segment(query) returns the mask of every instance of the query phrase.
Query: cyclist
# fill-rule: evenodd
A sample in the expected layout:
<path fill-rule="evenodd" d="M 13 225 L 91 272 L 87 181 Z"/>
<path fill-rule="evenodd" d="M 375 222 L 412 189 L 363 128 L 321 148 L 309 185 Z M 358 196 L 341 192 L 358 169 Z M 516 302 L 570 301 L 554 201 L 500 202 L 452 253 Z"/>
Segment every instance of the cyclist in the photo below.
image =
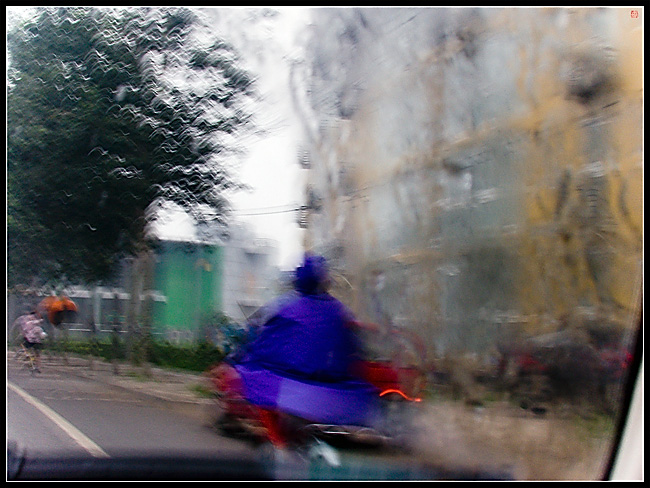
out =
<path fill-rule="evenodd" d="M 18 317 L 14 323 L 20 326 L 20 328 L 23 338 L 23 345 L 29 352 L 33 354 L 34 360 L 35 371 L 40 372 L 41 359 L 40 356 L 40 351 L 43 339 L 47 336 L 42 327 L 42 319 L 36 310 L 33 310 L 27 314 Z"/>

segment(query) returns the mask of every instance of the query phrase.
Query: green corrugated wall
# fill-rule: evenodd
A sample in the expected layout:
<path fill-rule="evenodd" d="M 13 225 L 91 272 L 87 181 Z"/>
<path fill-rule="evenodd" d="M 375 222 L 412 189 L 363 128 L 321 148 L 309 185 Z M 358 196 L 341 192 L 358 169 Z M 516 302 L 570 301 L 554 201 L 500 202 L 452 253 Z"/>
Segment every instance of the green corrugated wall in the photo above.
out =
<path fill-rule="evenodd" d="M 214 311 L 222 311 L 223 250 L 220 246 L 185 242 L 163 241 L 159 245 L 156 255 L 155 288 L 167 299 L 163 302 L 157 302 L 154 314 L 154 333 L 168 335 L 175 330 L 189 336 L 199 331 L 202 317 Z"/>

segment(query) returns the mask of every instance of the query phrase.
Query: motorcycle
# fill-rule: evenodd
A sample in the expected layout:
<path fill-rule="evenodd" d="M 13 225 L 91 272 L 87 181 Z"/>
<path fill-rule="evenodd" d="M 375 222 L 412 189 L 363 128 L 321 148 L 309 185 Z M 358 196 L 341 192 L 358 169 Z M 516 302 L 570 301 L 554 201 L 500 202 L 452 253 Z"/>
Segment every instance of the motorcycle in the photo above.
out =
<path fill-rule="evenodd" d="M 413 366 L 399 366 L 390 361 L 372 360 L 360 361 L 358 375 L 375 388 L 380 413 L 372 425 L 344 425 L 332 423 L 318 423 L 286 414 L 281 414 L 283 424 L 291 433 L 292 440 L 297 444 L 303 443 L 308 439 L 316 439 L 334 443 L 341 442 L 408 449 L 412 435 L 411 428 L 412 419 L 418 404 L 422 401 L 419 395 L 423 390 L 425 381 L 424 373 L 418 368 Z M 207 374 L 213 400 L 210 415 L 211 421 L 223 434 L 245 437 L 258 444 L 270 440 L 271 434 L 263 418 L 265 411 L 247 401 L 243 394 L 243 387 L 241 379 L 235 368 L 225 361 L 214 365 L 208 369 Z"/>

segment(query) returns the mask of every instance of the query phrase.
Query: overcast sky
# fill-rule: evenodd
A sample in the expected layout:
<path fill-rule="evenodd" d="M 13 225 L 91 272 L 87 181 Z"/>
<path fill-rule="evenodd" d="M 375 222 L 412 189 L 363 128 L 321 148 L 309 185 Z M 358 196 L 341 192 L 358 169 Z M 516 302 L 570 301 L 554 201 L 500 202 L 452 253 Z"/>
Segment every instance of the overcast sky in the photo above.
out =
<path fill-rule="evenodd" d="M 264 132 L 264 136 L 245 139 L 247 155 L 238 164 L 238 176 L 251 190 L 240 192 L 233 197 L 233 221 L 250 224 L 257 236 L 277 241 L 279 266 L 284 269 L 293 269 L 301 259 L 303 231 L 296 225 L 297 213 L 293 210 L 302 204 L 305 171 L 298 166 L 297 148 L 302 138 L 302 129 L 293 110 L 289 71 L 291 64 L 303 62 L 305 34 L 310 14 L 304 9 L 289 7 L 280 10 L 278 15 L 265 16 L 244 8 L 222 9 L 202 9 L 213 34 L 222 36 L 235 45 L 241 55 L 241 61 L 257 78 L 257 88 L 262 95 L 263 105 L 254 107 L 257 124 Z M 174 239 L 182 239 L 195 235 L 189 217 L 179 216 L 169 220 L 158 230 L 162 236 Z"/>

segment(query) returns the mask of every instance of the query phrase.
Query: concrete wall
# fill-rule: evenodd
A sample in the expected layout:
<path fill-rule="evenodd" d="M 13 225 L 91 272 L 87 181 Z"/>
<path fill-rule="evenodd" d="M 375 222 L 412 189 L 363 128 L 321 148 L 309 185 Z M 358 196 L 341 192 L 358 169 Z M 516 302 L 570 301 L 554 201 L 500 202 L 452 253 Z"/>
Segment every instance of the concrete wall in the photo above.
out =
<path fill-rule="evenodd" d="M 278 255 L 277 243 L 269 239 L 260 238 L 246 225 L 234 223 L 229 226 L 229 233 L 224 245 L 223 310 L 224 314 L 239 324 L 244 324 L 250 315 L 278 294 L 279 271 L 274 264 Z"/>
<path fill-rule="evenodd" d="M 304 115 L 312 200 L 318 202 L 308 217 L 308 247 L 328 254 L 338 275 L 336 291 L 362 319 L 415 331 L 425 343 L 429 355 L 439 358 L 462 350 L 488 355 L 502 344 L 524 336 L 572 328 L 604 329 L 624 342 L 638 321 L 642 266 L 642 23 L 626 9 L 389 9 L 316 9 L 312 28 L 309 103 L 296 107 Z"/>

